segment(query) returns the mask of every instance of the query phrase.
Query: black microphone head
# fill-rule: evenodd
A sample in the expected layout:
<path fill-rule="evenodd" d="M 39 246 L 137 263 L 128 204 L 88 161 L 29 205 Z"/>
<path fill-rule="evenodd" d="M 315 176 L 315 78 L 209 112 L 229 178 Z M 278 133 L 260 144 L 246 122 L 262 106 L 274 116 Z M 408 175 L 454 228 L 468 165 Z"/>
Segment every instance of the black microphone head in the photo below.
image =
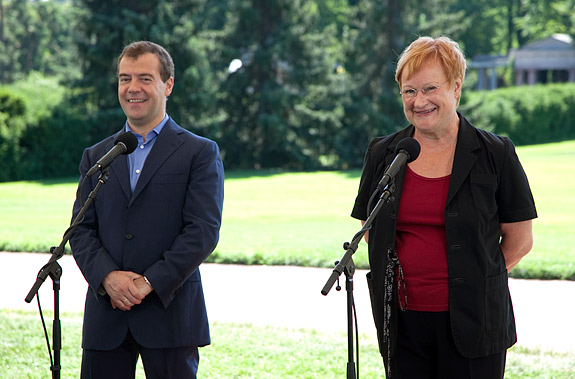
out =
<path fill-rule="evenodd" d="M 419 156 L 421 147 L 419 143 L 415 139 L 408 137 L 401 140 L 398 144 L 395 150 L 396 154 L 402 151 L 406 152 L 408 156 L 407 164 L 413 161 Z"/>
<path fill-rule="evenodd" d="M 137 138 L 135 134 L 131 132 L 123 132 L 123 133 L 119 135 L 116 139 L 114 143 L 116 146 L 118 143 L 122 143 L 126 148 L 126 151 L 121 154 L 127 155 L 132 153 L 136 148 L 138 144 L 138 142 Z"/>

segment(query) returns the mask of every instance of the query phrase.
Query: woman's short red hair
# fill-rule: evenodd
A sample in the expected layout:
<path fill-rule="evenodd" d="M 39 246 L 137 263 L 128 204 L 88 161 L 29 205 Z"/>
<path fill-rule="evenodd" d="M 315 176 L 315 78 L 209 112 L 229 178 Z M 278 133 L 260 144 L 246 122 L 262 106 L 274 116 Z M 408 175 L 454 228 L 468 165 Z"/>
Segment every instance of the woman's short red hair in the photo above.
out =
<path fill-rule="evenodd" d="M 402 53 L 399 59 L 396 70 L 395 79 L 401 88 L 401 78 L 404 72 L 407 74 L 406 78 L 410 78 L 421 66 L 428 58 L 435 58 L 442 66 L 449 82 L 453 84 L 459 77 L 463 83 L 466 70 L 466 62 L 463 51 L 459 47 L 458 43 L 447 37 L 442 36 L 437 38 L 425 37 L 420 37 L 411 43 Z"/>

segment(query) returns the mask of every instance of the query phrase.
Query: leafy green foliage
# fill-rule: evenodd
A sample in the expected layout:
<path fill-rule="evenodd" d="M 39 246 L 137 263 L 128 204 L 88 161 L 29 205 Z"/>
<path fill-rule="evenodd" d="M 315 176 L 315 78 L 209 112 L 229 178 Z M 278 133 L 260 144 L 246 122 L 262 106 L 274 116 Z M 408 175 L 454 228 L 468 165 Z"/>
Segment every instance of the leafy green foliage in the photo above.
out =
<path fill-rule="evenodd" d="M 74 79 L 80 76 L 79 67 L 75 61 L 74 28 L 74 20 L 78 9 L 69 2 L 14 0 L 0 2 L 2 17 L 0 21 L 0 83 L 7 84 L 24 78 L 30 73 L 35 71 L 47 76 L 57 76 L 65 80 Z"/>
<path fill-rule="evenodd" d="M 498 90 L 473 93 L 467 94 L 466 103 L 461 105 L 460 109 L 470 120 L 478 126 L 496 133 L 509 136 L 516 144 L 521 145 L 559 141 L 575 138 L 575 115 L 573 111 L 575 107 L 575 84 L 550 84 L 544 85 L 503 88 Z"/>
<path fill-rule="evenodd" d="M 34 71 L 24 80 L 0 88 L 0 159 L 2 166 L 0 173 L 0 181 L 6 181 L 27 178 L 37 178 L 71 176 L 77 172 L 77 166 L 82 151 L 89 142 L 86 122 L 65 100 L 65 89 L 55 77 L 47 78 Z"/>
<path fill-rule="evenodd" d="M 14 1 L 0 2 L 0 79 L 4 85 L 38 81 L 42 87 L 52 77 L 65 86 L 54 90 L 54 96 L 34 95 L 33 88 L 24 95 L 11 91 L 9 97 L 21 100 L 26 112 L 21 117 L 16 109 L 0 111 L 0 154 L 6 167 L 0 175 L 0 181 L 75 173 L 80 150 L 119 130 L 126 120 L 117 100 L 116 60 L 124 45 L 143 38 L 162 44 L 172 53 L 176 68 L 175 86 L 166 111 L 183 127 L 219 142 L 226 167 L 237 169 L 283 168 L 293 170 L 360 168 L 370 138 L 390 133 L 406 125 L 394 77 L 395 64 L 401 51 L 419 35 L 448 35 L 460 43 L 470 60 L 478 54 L 505 55 L 512 49 L 558 32 L 573 33 L 575 21 L 573 0 L 536 0 L 431 0 L 423 2 L 411 0 L 299 0 L 295 1 L 233 0 L 222 2 L 199 0 L 180 2 L 149 0 L 125 2 L 113 0 Z M 572 99 L 568 93 L 523 88 L 515 91 L 475 95 L 465 89 L 462 111 L 477 125 L 510 135 L 519 144 L 553 141 L 573 137 L 565 128 L 571 121 Z M 71 145 L 55 166 L 42 163 L 58 145 Z M 512 68 L 498 68 L 498 77 L 504 85 L 513 83 Z M 243 65 L 230 72 L 230 62 L 240 59 Z M 477 79 L 472 71 L 466 89 Z M 520 99 L 518 93 L 529 92 L 529 99 Z M 62 98 L 61 88 L 68 88 Z"/>
<path fill-rule="evenodd" d="M 321 28 L 318 8 L 314 1 L 306 0 L 273 2 L 267 1 L 238 0 L 230 2 L 230 9 L 221 44 L 225 47 L 221 59 L 224 64 L 236 59 L 242 60 L 242 67 L 226 75 L 220 83 L 218 106 L 222 109 L 222 120 L 217 124 L 218 132 L 216 139 L 221 142 L 223 155 L 226 166 L 232 168 L 260 168 L 283 167 L 294 169 L 316 168 L 336 159 L 332 136 L 341 129 L 341 102 L 342 94 L 334 67 L 338 59 L 335 38 L 337 33 L 335 27 L 328 26 Z"/>

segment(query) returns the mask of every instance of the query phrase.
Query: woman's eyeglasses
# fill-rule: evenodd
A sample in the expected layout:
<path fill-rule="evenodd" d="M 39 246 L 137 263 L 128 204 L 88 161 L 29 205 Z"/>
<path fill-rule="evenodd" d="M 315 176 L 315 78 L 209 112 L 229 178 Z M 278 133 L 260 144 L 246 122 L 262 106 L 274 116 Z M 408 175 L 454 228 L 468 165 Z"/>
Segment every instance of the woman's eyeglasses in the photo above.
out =
<path fill-rule="evenodd" d="M 416 97 L 418 92 L 420 92 L 424 95 L 431 95 L 446 84 L 448 81 L 445 82 L 439 85 L 428 85 L 424 87 L 421 89 L 407 88 L 400 91 L 400 95 L 404 97 L 405 98 L 414 98 Z"/>

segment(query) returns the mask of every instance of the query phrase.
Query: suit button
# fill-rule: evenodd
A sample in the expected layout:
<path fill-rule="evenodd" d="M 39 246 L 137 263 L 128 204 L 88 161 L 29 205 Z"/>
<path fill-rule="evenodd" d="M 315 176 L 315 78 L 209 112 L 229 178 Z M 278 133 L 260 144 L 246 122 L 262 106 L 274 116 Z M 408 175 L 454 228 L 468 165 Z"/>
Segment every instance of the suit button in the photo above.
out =
<path fill-rule="evenodd" d="M 129 234 L 125 234 L 125 239 L 130 240 L 133 238 L 133 235 L 128 233 Z"/>

